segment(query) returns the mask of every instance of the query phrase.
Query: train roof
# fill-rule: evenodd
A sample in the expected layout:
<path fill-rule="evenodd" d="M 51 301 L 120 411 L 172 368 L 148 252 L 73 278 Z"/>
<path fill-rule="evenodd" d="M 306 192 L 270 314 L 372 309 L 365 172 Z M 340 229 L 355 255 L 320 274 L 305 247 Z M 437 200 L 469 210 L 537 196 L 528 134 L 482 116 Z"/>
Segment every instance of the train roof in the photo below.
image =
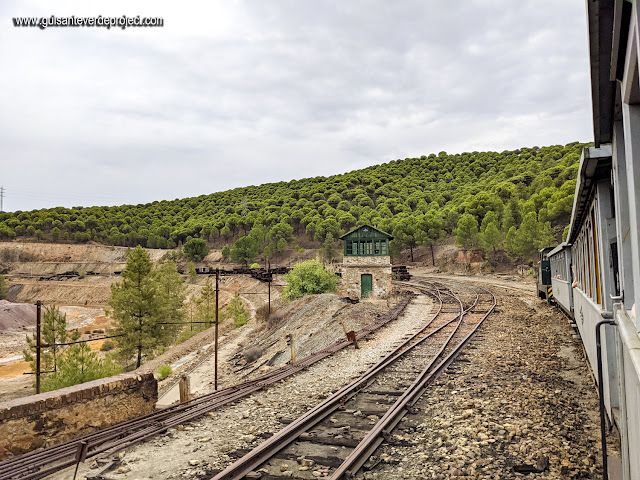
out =
<path fill-rule="evenodd" d="M 549 256 L 547 257 L 552 256 L 571 246 L 572 245 L 567 242 L 563 242 L 560 244 L 552 250 L 546 254 Z"/>
<path fill-rule="evenodd" d="M 595 147 L 612 142 L 614 120 L 621 117 L 619 95 L 616 85 L 616 80 L 622 80 L 624 68 L 628 37 L 629 23 L 632 11 L 632 2 L 628 0 L 587 0 L 587 6 L 592 104 L 594 135 Z"/>
<path fill-rule="evenodd" d="M 600 180 L 610 178 L 612 165 L 612 149 L 611 145 L 603 145 L 599 148 L 591 147 L 584 148 L 579 167 L 576 187 L 569 231 L 566 240 L 570 244 L 574 242 L 576 237 L 588 211 L 591 199 L 594 192 L 595 183 Z"/>

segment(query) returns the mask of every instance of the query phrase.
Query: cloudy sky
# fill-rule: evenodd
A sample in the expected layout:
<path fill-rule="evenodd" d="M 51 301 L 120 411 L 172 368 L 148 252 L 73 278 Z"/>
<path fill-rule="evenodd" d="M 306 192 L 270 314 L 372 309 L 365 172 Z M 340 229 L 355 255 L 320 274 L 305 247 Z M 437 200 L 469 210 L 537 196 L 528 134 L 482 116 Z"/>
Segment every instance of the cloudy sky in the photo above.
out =
<path fill-rule="evenodd" d="M 134 204 L 199 195 L 242 186 L 344 172 L 392 160 L 432 153 L 511 149 L 592 140 L 585 0 L 347 0 L 268 0 L 187 2 L 73 1 L 6 1 L 0 2 L 0 185 L 5 187 L 4 211 L 27 210 L 53 206 Z M 163 17 L 163 28 L 15 28 L 12 17 L 119 16 Z"/>

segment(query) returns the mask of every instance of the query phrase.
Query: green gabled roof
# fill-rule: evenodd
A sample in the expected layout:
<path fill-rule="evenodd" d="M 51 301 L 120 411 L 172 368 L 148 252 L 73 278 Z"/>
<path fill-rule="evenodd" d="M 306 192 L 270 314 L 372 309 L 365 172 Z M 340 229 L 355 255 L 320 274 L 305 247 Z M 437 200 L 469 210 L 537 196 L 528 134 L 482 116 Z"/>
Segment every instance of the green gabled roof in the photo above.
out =
<path fill-rule="evenodd" d="M 380 233 L 388 237 L 390 239 L 388 240 L 393 240 L 393 236 L 369 224 L 366 224 L 359 226 L 346 233 L 340 237 L 338 238 L 342 239 L 355 232 L 366 227 L 367 227 Z"/>

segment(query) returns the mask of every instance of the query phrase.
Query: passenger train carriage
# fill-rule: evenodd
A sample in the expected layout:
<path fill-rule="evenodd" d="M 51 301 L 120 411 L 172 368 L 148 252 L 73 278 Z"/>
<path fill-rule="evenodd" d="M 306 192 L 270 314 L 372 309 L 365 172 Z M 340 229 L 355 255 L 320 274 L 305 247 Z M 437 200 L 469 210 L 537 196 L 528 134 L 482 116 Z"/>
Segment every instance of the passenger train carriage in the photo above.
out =
<path fill-rule="evenodd" d="M 601 390 L 602 410 L 619 431 L 622 449 L 622 472 L 624 480 L 640 480 L 640 322 L 637 317 L 636 305 L 640 298 L 640 78 L 638 65 L 640 56 L 640 9 L 637 2 L 618 0 L 587 0 L 595 147 L 584 149 L 580 163 L 570 227 L 566 241 L 546 253 L 549 263 L 551 286 L 555 303 L 575 321 L 588 358 Z"/>

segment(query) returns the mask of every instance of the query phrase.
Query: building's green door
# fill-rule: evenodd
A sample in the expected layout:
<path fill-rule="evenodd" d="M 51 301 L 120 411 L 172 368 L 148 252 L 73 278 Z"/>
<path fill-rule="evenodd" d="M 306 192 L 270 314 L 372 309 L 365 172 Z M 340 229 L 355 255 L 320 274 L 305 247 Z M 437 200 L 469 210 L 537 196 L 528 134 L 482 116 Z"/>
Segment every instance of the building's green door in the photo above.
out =
<path fill-rule="evenodd" d="M 361 277 L 361 297 L 364 298 L 371 296 L 372 292 L 372 275 L 370 274 L 362 274 Z"/>

